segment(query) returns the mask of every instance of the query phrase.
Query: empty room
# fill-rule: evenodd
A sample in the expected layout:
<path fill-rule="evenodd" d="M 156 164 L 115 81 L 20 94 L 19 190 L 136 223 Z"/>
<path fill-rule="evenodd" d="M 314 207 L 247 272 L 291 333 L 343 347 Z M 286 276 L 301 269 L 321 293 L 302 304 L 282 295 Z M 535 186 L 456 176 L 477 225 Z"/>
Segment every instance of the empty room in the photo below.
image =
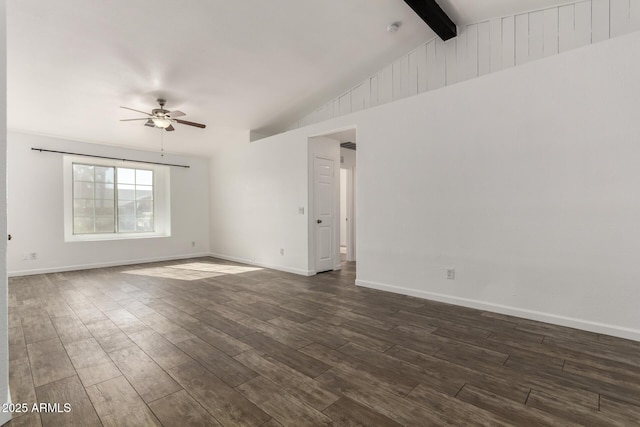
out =
<path fill-rule="evenodd" d="M 640 0 L 464 0 L 192 1 L 1 0 L 2 108 L 0 115 L 0 226 L 8 237 L 0 255 L 0 426 L 233 426 L 640 425 L 640 137 Z"/>

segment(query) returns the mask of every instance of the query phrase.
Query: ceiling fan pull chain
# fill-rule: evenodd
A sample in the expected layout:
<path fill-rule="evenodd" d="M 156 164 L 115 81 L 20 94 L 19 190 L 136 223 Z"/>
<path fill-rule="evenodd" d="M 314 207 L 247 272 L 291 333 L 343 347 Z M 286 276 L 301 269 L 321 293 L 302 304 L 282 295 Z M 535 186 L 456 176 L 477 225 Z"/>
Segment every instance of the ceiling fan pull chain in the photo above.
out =
<path fill-rule="evenodd" d="M 160 128 L 159 130 L 161 134 L 161 157 L 164 157 L 164 145 L 163 143 L 164 129 Z"/>

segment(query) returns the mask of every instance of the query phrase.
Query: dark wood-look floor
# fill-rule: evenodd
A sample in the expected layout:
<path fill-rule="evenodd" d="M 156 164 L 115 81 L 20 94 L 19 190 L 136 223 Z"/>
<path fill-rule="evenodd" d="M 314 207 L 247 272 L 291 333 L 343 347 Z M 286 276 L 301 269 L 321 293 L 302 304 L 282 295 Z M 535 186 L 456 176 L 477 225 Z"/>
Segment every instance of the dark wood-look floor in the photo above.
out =
<path fill-rule="evenodd" d="M 10 425 L 95 426 L 336 425 L 343 426 L 450 425 L 640 425 L 640 343 L 581 331 L 353 286 L 356 266 L 345 262 L 345 269 L 308 278 L 266 269 L 256 269 L 210 258 L 190 260 L 15 278 L 10 279 L 10 384 L 13 403 L 71 403 L 71 413 L 16 413 Z"/>

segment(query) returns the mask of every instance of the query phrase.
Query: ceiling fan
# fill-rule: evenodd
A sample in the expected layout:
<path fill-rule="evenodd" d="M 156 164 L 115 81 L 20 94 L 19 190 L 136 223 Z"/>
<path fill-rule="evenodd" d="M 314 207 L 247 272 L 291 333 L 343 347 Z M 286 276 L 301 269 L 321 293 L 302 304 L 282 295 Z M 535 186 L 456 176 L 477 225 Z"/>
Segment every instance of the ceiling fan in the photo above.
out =
<path fill-rule="evenodd" d="M 146 126 L 164 129 L 167 131 L 173 131 L 176 129 L 171 125 L 175 123 L 192 126 L 205 129 L 206 125 L 176 118 L 184 116 L 186 114 L 178 110 L 173 111 L 165 110 L 164 107 L 166 103 L 166 100 L 161 98 L 157 100 L 161 108 L 154 109 L 149 113 L 121 106 L 121 108 L 137 112 L 149 116 L 144 118 L 124 119 L 119 121 L 131 121 L 146 120 L 144 125 Z"/>

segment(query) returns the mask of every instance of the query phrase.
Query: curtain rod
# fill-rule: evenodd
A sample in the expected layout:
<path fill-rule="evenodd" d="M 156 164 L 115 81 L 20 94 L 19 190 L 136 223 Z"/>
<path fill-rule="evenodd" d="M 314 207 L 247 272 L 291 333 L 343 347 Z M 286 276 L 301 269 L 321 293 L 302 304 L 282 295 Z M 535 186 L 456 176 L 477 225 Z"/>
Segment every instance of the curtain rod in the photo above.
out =
<path fill-rule="evenodd" d="M 134 162 L 139 163 L 159 165 L 186 168 L 190 168 L 190 165 L 184 165 L 164 163 L 147 161 L 137 160 L 104 156 L 93 155 L 78 153 L 60 151 L 37 148 L 32 147 L 31 150 L 42 152 L 46 152 L 63 154 L 81 156 L 86 157 L 106 159 L 115 160 L 126 162 Z"/>

